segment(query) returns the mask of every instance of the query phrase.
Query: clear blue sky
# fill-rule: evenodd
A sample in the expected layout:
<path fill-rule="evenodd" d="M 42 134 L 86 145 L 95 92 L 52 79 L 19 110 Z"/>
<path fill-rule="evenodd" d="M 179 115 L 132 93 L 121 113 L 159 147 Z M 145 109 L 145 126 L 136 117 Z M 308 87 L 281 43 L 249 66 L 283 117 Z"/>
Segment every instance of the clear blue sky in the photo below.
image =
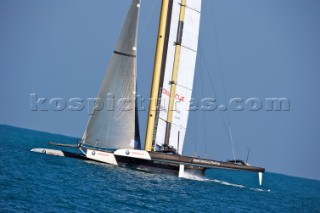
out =
<path fill-rule="evenodd" d="M 286 97 L 290 99 L 291 105 L 290 111 L 273 112 L 262 110 L 255 112 L 246 110 L 241 112 L 228 111 L 237 157 L 245 160 L 248 146 L 251 150 L 249 163 L 265 167 L 270 171 L 311 178 L 320 179 L 320 142 L 320 116 L 319 112 L 320 100 L 320 86 L 318 82 L 320 78 L 320 0 L 242 0 L 203 0 L 203 13 L 201 25 L 200 45 L 203 53 L 200 60 L 198 56 L 194 97 L 208 96 L 217 98 L 221 102 L 237 97 L 252 98 Z M 60 97 L 67 100 L 72 97 L 91 98 L 96 96 L 113 50 L 128 8 L 130 1 L 80 0 L 28 0 L 0 0 L 0 94 L 1 100 L 0 123 L 73 136 L 81 137 L 89 115 L 87 109 L 76 112 L 68 110 L 58 111 L 30 111 L 30 93 L 37 93 L 39 97 L 51 98 Z M 226 114 L 217 110 L 210 112 L 191 113 L 184 154 L 194 154 L 196 148 L 198 154 L 204 156 L 206 146 L 209 158 L 224 160 L 232 158 L 231 146 L 221 118 L 226 119 Z M 143 0 L 141 8 L 138 51 L 138 92 L 145 97 L 149 96 L 160 0 Z M 144 139 L 146 124 L 146 111 L 139 114 L 140 120 L 141 134 Z M 210 81 L 214 83 L 216 95 L 212 92 Z M 204 80 L 201 84 L 201 72 Z M 215 27 L 213 23 L 213 15 L 215 20 Z"/>

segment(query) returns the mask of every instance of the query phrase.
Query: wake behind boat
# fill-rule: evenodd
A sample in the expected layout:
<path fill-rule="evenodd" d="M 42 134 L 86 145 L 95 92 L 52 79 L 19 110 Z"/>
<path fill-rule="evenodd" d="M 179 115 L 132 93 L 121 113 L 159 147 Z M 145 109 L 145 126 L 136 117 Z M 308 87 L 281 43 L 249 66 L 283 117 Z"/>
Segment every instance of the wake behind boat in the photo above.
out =
<path fill-rule="evenodd" d="M 235 160 L 225 162 L 182 155 L 187 127 L 189 112 L 189 106 L 192 94 L 197 53 L 201 10 L 201 0 L 163 0 L 161 8 L 151 92 L 144 150 L 141 150 L 138 116 L 136 105 L 137 30 L 140 5 L 140 0 L 132 0 L 132 2 L 107 71 L 105 75 L 97 97 L 97 104 L 104 107 L 94 107 L 81 141 L 76 145 L 68 145 L 57 143 L 50 144 L 71 148 L 75 148 L 81 151 L 80 158 L 93 160 L 113 165 L 155 172 L 163 172 L 176 174 L 180 177 L 185 177 L 188 172 L 198 175 L 204 175 L 206 169 L 217 168 L 250 171 L 259 173 L 260 185 L 264 168 L 251 166 L 243 161 Z M 31 151 L 62 156 L 73 157 L 74 155 L 67 156 L 64 151 L 37 148 Z"/>

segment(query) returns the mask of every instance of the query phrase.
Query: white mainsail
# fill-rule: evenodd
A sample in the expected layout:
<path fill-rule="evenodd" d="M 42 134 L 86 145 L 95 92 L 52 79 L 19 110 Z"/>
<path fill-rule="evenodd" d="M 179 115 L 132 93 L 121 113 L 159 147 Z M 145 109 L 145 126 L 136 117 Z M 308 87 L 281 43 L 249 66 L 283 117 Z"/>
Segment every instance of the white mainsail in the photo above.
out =
<path fill-rule="evenodd" d="M 129 10 L 113 55 L 99 91 L 96 104 L 97 104 L 90 117 L 84 134 L 82 139 L 83 143 L 94 147 L 111 149 L 128 148 L 135 148 L 140 149 L 140 142 L 135 98 L 136 94 L 136 62 L 137 34 L 138 20 L 140 5 L 140 0 L 132 0 L 132 2 Z"/>
<path fill-rule="evenodd" d="M 183 26 L 180 59 L 178 74 L 174 108 L 172 121 L 169 140 L 169 146 L 173 147 L 180 154 L 182 154 L 183 147 L 189 112 L 189 106 L 191 98 L 193 86 L 195 67 L 198 45 L 200 21 L 201 0 L 187 0 L 186 3 L 185 17 Z M 181 0 L 172 0 L 172 7 L 171 14 L 170 31 L 165 62 L 163 81 L 159 88 L 161 93 L 160 111 L 156 122 L 154 142 L 152 143 L 157 147 L 154 149 L 161 149 L 165 143 L 165 139 L 167 122 L 168 108 L 170 97 L 170 91 L 171 85 L 176 43 L 178 31 L 179 19 L 181 3 Z"/>

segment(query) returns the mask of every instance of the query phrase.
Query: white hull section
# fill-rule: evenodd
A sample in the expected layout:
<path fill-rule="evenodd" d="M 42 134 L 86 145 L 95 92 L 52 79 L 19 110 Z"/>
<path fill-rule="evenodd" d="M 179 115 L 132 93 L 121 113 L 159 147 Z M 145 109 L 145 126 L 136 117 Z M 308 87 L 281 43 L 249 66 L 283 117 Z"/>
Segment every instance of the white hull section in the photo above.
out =
<path fill-rule="evenodd" d="M 87 149 L 86 153 L 86 157 L 93 160 L 109 164 L 114 165 L 118 165 L 118 164 L 113 153 L 106 152 L 100 151 L 95 150 Z"/>
<path fill-rule="evenodd" d="M 148 152 L 143 150 L 129 149 L 119 149 L 114 152 L 114 155 L 118 156 L 122 156 L 134 158 L 147 160 L 151 160 L 151 158 Z"/>

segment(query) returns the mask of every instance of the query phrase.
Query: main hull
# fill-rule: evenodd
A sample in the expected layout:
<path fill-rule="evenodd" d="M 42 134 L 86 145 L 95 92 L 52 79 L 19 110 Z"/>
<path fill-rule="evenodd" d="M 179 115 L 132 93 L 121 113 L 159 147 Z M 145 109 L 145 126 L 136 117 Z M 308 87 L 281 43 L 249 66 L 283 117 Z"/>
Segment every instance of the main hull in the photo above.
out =
<path fill-rule="evenodd" d="M 86 156 L 88 159 L 109 164 L 127 168 L 134 169 L 147 172 L 158 173 L 163 173 L 177 175 L 179 176 L 180 168 L 181 163 L 177 162 L 168 162 L 159 160 L 153 160 L 148 152 L 140 150 L 128 150 L 130 149 L 122 150 L 118 150 L 114 152 L 103 151 L 99 150 L 87 149 L 86 152 Z M 191 166 L 187 165 L 184 169 L 184 173 L 191 173 L 198 176 L 204 176 L 206 168 L 199 166 Z M 131 153 L 135 153 L 135 155 L 131 155 Z"/>

